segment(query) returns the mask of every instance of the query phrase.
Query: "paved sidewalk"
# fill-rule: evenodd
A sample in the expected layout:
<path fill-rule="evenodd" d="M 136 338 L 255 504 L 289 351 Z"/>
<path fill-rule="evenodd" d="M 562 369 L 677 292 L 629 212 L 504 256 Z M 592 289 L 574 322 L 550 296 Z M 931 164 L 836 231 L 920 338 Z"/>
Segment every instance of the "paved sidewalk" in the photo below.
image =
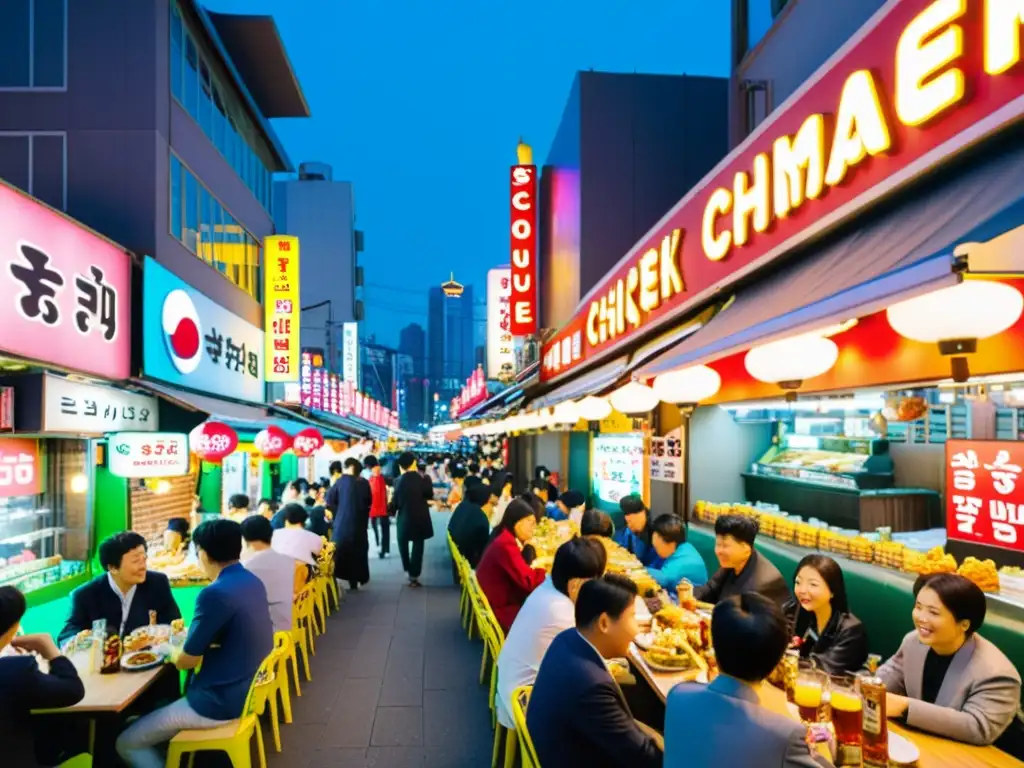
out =
<path fill-rule="evenodd" d="M 486 688 L 478 684 L 481 642 L 467 640 L 458 618 L 459 592 L 453 585 L 446 539 L 447 514 L 434 514 L 435 537 L 427 543 L 422 589 L 409 589 L 396 551 L 386 560 L 377 560 L 371 537 L 371 584 L 354 593 L 348 592 L 340 610 L 329 619 L 328 633 L 317 640 L 315 656 L 311 660 L 313 682 L 303 684 L 303 697 L 293 700 L 294 724 L 282 726 L 283 753 L 274 753 L 269 728 L 264 728 L 271 768 L 489 768 L 492 742 Z"/>

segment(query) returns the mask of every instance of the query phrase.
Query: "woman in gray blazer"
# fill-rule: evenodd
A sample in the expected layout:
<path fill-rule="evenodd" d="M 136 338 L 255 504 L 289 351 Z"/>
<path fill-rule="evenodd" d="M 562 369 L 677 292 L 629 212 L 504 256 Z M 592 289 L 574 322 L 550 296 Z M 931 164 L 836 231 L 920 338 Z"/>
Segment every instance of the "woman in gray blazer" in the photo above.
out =
<path fill-rule="evenodd" d="M 898 652 L 877 671 L 888 688 L 887 713 L 890 718 L 904 717 L 906 725 L 969 744 L 986 745 L 993 743 L 1016 717 L 1020 704 L 1021 677 L 1013 665 L 996 646 L 977 634 L 986 614 L 986 599 L 979 587 L 964 577 L 951 572 L 921 576 L 914 585 L 915 605 L 912 613 L 915 629 L 905 637 Z"/>

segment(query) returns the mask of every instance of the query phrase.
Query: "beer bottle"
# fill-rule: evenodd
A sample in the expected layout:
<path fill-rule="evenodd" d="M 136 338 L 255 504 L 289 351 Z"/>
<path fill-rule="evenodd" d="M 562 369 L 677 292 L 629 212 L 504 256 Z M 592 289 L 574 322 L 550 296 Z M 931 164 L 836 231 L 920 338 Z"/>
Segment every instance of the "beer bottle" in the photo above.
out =
<path fill-rule="evenodd" d="M 863 703 L 863 735 L 862 752 L 864 768 L 889 768 L 886 702 L 886 686 L 876 673 L 881 660 L 880 656 L 873 654 L 868 657 L 868 674 L 860 678 L 860 686 Z"/>

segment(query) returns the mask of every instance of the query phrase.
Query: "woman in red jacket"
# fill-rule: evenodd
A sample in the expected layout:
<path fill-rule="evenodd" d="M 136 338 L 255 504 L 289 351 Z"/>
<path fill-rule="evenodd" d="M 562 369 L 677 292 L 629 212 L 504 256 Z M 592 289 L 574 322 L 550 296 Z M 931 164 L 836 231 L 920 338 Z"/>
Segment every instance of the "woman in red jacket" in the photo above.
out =
<path fill-rule="evenodd" d="M 537 523 L 533 507 L 523 499 L 514 499 L 507 507 L 500 523 L 494 530 L 475 571 L 478 582 L 492 609 L 502 629 L 507 635 L 516 616 L 529 594 L 545 580 L 547 574 L 544 569 L 529 567 L 536 554 L 528 543 L 533 536 Z"/>
<path fill-rule="evenodd" d="M 379 558 L 382 559 L 388 556 L 390 547 L 390 520 L 387 510 L 388 502 L 387 483 L 382 473 L 382 469 L 376 457 L 372 455 L 367 455 L 364 460 L 364 466 L 371 472 L 368 480 L 371 490 L 371 502 L 370 519 L 374 534 L 379 550 Z"/>

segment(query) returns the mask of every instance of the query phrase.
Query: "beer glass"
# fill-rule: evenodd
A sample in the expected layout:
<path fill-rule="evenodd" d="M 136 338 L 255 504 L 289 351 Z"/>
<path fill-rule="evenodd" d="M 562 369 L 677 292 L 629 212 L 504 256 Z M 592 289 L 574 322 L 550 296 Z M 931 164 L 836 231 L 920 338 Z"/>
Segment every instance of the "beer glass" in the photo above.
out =
<path fill-rule="evenodd" d="M 856 685 L 856 678 L 851 675 L 832 676 L 830 681 L 831 691 L 830 696 L 832 721 L 835 732 L 838 750 L 838 758 L 837 765 L 859 765 L 861 757 L 862 735 L 862 701 Z"/>
<path fill-rule="evenodd" d="M 829 677 L 822 671 L 812 667 L 801 667 L 798 673 L 793 692 L 794 702 L 798 709 L 801 720 L 805 725 L 809 725 L 820 722 L 827 722 L 828 689 Z"/>

